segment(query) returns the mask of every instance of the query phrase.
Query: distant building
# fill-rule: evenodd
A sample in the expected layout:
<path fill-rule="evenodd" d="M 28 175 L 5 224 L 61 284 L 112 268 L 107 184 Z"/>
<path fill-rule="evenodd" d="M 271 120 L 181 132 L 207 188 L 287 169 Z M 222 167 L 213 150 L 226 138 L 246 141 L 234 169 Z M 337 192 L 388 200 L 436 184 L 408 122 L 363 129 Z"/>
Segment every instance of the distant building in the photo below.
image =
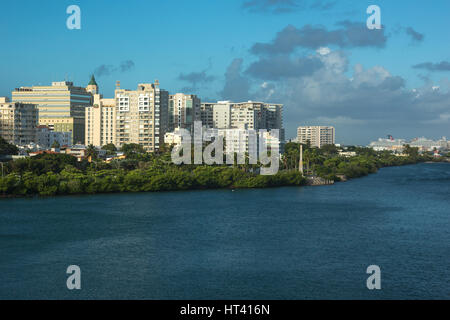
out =
<path fill-rule="evenodd" d="M 402 153 L 403 147 L 406 143 L 406 140 L 402 139 L 396 139 L 390 138 L 386 139 L 380 138 L 376 141 L 374 141 L 369 144 L 369 147 L 375 150 L 376 151 L 382 151 L 386 150 L 391 151 L 398 152 Z"/>
<path fill-rule="evenodd" d="M 116 99 L 105 99 L 99 94 L 94 94 L 94 98 L 93 105 L 86 108 L 85 123 L 86 121 L 85 132 L 85 145 L 89 145 L 91 144 L 95 146 L 101 147 L 108 144 L 115 144 L 116 136 Z"/>
<path fill-rule="evenodd" d="M 8 102 L 8 98 L 0 98 L 0 136 L 4 138 L 9 143 L 21 146 L 30 144 L 36 142 L 37 136 L 38 114 L 38 109 L 35 104 L 15 102 Z"/>
<path fill-rule="evenodd" d="M 36 143 L 40 149 L 47 149 L 52 148 L 55 142 L 60 146 L 68 145 L 72 145 L 72 132 L 60 132 L 54 131 L 47 126 L 43 125 L 37 126 L 37 139 Z"/>
<path fill-rule="evenodd" d="M 64 81 L 59 82 L 52 82 L 51 86 L 37 86 L 16 88 L 12 93 L 12 98 L 14 102 L 30 103 L 38 105 L 39 111 L 39 124 L 48 126 L 55 131 L 66 132 L 72 132 L 72 143 L 85 142 L 85 108 L 91 105 L 92 99 L 91 93 L 86 90 L 86 88 L 74 86 L 72 82 Z"/>
<path fill-rule="evenodd" d="M 169 96 L 169 107 L 168 130 L 171 131 L 175 130 L 177 128 L 185 128 L 192 132 L 195 119 L 196 120 L 200 120 L 200 115 L 201 101 L 196 95 L 190 94 L 177 93 Z"/>
<path fill-rule="evenodd" d="M 164 134 L 168 129 L 168 114 L 169 96 L 167 91 L 160 89 L 157 79 L 154 84 L 139 84 L 137 90 L 127 90 L 118 88 L 115 90 L 116 110 L 116 141 L 115 145 L 119 148 L 125 144 L 134 143 L 141 145 L 147 152 L 153 152 L 158 151 L 161 143 L 163 143 Z"/>
<path fill-rule="evenodd" d="M 432 151 L 436 149 L 438 150 L 441 149 L 447 149 L 448 147 L 448 142 L 447 142 L 445 137 L 444 137 L 440 140 L 436 141 L 422 137 L 420 138 L 416 138 L 412 140 L 408 143 L 411 147 L 415 147 L 419 148 L 419 151 Z"/>
<path fill-rule="evenodd" d="M 201 103 L 200 112 L 200 119 L 202 123 L 202 125 L 206 127 L 207 128 L 214 128 L 214 124 L 213 109 L 214 103 Z"/>
<path fill-rule="evenodd" d="M 227 129 L 231 128 L 231 103 L 228 101 L 220 101 L 212 105 L 213 117 L 213 128 L 222 129 Z"/>
<path fill-rule="evenodd" d="M 423 137 L 410 140 L 402 139 L 395 139 L 391 136 L 387 139 L 380 138 L 376 141 L 371 142 L 368 147 L 372 148 L 377 151 L 381 151 L 385 150 L 397 152 L 403 152 L 404 146 L 408 144 L 411 147 L 416 147 L 420 152 L 424 152 L 436 150 L 450 150 L 450 142 L 444 136 L 439 140 L 433 140 Z"/>
<path fill-rule="evenodd" d="M 182 141 L 182 137 L 178 129 L 173 130 L 175 131 L 165 133 L 164 138 L 164 143 L 170 145 L 180 145 Z"/>
<path fill-rule="evenodd" d="M 305 144 L 309 141 L 312 146 L 320 148 L 325 145 L 335 145 L 335 128 L 331 126 L 300 126 L 297 130 L 297 141 L 300 143 Z"/>
<path fill-rule="evenodd" d="M 62 146 L 60 150 L 61 150 L 61 153 L 63 153 L 74 156 L 75 157 L 80 161 L 87 158 L 87 150 L 86 146 L 82 145 L 74 145 L 72 146 Z"/>
<path fill-rule="evenodd" d="M 268 103 L 251 101 L 234 103 L 229 101 L 219 101 L 215 103 L 202 103 L 201 106 L 200 118 L 203 125 L 209 128 L 226 129 L 253 129 L 257 130 L 262 129 L 280 129 L 284 135 L 282 115 L 283 104 L 272 104 Z"/>

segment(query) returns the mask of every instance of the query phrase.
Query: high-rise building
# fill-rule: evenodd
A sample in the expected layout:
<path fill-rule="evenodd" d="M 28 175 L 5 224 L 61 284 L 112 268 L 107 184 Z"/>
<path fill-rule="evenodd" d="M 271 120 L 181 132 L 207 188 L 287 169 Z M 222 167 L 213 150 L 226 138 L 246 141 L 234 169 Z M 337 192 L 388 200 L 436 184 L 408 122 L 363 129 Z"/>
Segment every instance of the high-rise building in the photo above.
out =
<path fill-rule="evenodd" d="M 215 103 L 212 108 L 213 114 L 213 128 L 222 129 L 226 129 L 231 128 L 231 103 L 228 101 L 220 101 L 216 103 Z"/>
<path fill-rule="evenodd" d="M 116 106 L 115 99 L 105 99 L 99 94 L 94 94 L 94 100 L 93 105 L 86 108 L 85 124 L 86 122 L 85 131 L 85 145 L 92 145 L 100 147 L 111 143 L 115 144 L 116 136 Z"/>
<path fill-rule="evenodd" d="M 86 90 L 86 88 L 73 86 L 73 82 L 63 81 L 61 82 L 52 82 L 52 86 L 37 86 L 16 88 L 12 93 L 13 102 L 31 103 L 37 105 L 39 110 L 39 124 L 49 126 L 53 131 L 72 132 L 72 137 L 73 143 L 81 142 L 85 142 L 85 108 L 91 105 L 92 101 L 92 94 Z"/>
<path fill-rule="evenodd" d="M 213 110 L 214 103 L 201 103 L 200 112 L 200 119 L 202 123 L 202 125 L 206 127 L 207 128 L 212 128 L 214 127 Z"/>
<path fill-rule="evenodd" d="M 116 146 L 120 147 L 125 144 L 134 143 L 141 145 L 147 152 L 154 152 L 159 150 L 160 144 L 164 143 L 164 135 L 168 128 L 168 114 L 169 96 L 168 92 L 159 88 L 159 82 L 156 80 L 154 84 L 139 84 L 136 90 L 128 90 L 116 88 L 115 92 L 116 108 Z"/>
<path fill-rule="evenodd" d="M 309 141 L 311 146 L 320 147 L 331 144 L 335 144 L 335 128 L 331 126 L 300 126 L 297 130 L 297 142 L 305 144 Z"/>
<path fill-rule="evenodd" d="M 204 126 L 212 128 L 227 129 L 227 128 L 246 129 L 265 129 L 269 130 L 274 129 L 283 129 L 282 113 L 283 105 L 281 104 L 272 104 L 261 102 L 248 101 L 248 102 L 233 103 L 229 101 L 219 101 L 216 103 L 202 103 L 201 106 L 200 118 Z"/>
<path fill-rule="evenodd" d="M 201 102 L 199 98 L 195 95 L 189 94 L 178 93 L 169 96 L 169 112 L 168 125 L 169 131 L 173 131 L 177 128 L 183 128 L 192 131 L 195 120 L 200 120 L 200 114 Z"/>
<path fill-rule="evenodd" d="M 15 102 L 8 102 L 8 98 L 0 98 L 0 136 L 4 138 L 8 142 L 12 144 L 23 146 L 36 142 L 37 137 L 38 115 L 38 107 L 34 104 Z"/>

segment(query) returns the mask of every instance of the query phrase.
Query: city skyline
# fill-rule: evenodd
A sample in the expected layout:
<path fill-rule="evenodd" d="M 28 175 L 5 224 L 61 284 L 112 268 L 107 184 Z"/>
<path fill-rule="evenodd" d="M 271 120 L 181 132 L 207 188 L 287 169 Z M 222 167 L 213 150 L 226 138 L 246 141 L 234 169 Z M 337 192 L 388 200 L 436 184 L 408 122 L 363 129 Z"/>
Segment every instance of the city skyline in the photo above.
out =
<path fill-rule="evenodd" d="M 10 96 L 14 87 L 47 84 L 65 79 L 84 87 L 91 73 L 95 74 L 104 97 L 112 99 L 116 80 L 120 80 L 124 88 L 135 88 L 138 83 L 148 83 L 159 78 L 163 88 L 172 93 L 196 94 L 204 103 L 220 100 L 243 101 L 250 100 L 284 104 L 286 137 L 294 137 L 299 125 L 328 125 L 336 127 L 336 142 L 366 145 L 375 138 L 389 134 L 400 137 L 431 137 L 449 136 L 450 113 L 449 48 L 445 32 L 446 13 L 450 6 L 446 1 L 437 1 L 431 6 L 423 2 L 414 4 L 404 1 L 393 3 L 386 1 L 352 3 L 348 1 L 306 1 L 238 1 L 216 2 L 200 1 L 193 3 L 173 2 L 157 3 L 130 1 L 126 5 L 132 14 L 123 17 L 123 5 L 104 1 L 70 1 L 35 3 L 29 1 L 24 9 L 16 3 L 2 3 L 2 10 L 8 13 L 1 23 L 1 35 L 5 42 L 14 44 L 14 49 L 0 52 L 0 68 L 4 76 L 0 81 L 0 96 Z M 383 29 L 375 31 L 364 29 L 368 4 L 380 5 Z M 81 30 L 68 30 L 65 25 L 68 15 L 64 12 L 70 4 L 80 5 L 82 15 Z M 153 12 L 168 13 L 153 16 Z"/>

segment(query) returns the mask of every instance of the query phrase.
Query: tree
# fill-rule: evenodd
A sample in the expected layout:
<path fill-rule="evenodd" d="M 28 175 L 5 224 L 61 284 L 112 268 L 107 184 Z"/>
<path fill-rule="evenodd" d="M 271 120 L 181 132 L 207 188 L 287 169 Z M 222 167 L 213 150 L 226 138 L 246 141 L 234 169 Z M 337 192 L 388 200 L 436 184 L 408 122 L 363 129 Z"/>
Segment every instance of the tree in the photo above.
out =
<path fill-rule="evenodd" d="M 125 155 L 127 158 L 132 158 L 132 157 L 140 154 L 144 154 L 146 153 L 142 145 L 137 144 L 133 143 L 129 143 L 131 144 L 124 144 L 121 149 L 122 153 L 123 151 Z"/>
<path fill-rule="evenodd" d="M 408 155 L 410 157 L 416 160 L 419 155 L 418 148 L 416 147 L 411 147 L 409 146 L 411 145 L 408 144 L 404 145 L 404 153 Z"/>
<path fill-rule="evenodd" d="M 9 143 L 4 139 L 1 136 L 0 139 L 0 155 L 17 155 L 19 151 L 19 149 L 14 145 Z"/>
<path fill-rule="evenodd" d="M 112 143 L 110 143 L 101 147 L 102 150 L 106 150 L 107 154 L 109 155 L 114 154 L 117 150 L 116 146 Z"/>
<path fill-rule="evenodd" d="M 86 155 L 90 160 L 94 160 L 98 158 L 98 152 L 95 147 L 91 144 L 87 147 L 86 151 Z"/>
<path fill-rule="evenodd" d="M 59 142 L 55 140 L 51 146 L 51 148 L 59 149 L 60 147 L 60 143 Z"/>

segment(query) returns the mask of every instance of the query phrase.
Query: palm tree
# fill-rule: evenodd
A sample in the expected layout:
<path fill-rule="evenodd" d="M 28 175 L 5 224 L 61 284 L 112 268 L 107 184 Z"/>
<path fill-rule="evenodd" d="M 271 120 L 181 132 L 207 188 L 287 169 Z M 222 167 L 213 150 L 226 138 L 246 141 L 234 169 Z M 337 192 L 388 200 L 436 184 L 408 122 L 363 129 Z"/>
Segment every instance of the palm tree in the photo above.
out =
<path fill-rule="evenodd" d="M 95 147 L 91 144 L 87 147 L 86 152 L 86 156 L 88 157 L 88 161 L 91 162 L 96 159 L 97 159 L 98 155 L 98 153 Z"/>

